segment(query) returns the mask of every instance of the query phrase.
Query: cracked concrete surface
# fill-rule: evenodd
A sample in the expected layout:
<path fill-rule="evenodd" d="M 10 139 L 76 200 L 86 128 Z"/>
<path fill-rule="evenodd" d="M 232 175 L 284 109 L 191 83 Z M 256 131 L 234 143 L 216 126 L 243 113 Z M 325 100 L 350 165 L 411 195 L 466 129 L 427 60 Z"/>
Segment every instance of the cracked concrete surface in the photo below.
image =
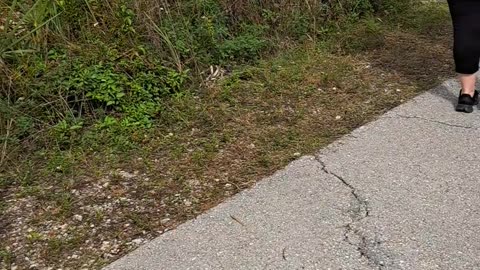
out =
<path fill-rule="evenodd" d="M 362 235 L 360 231 L 355 228 L 355 224 L 364 219 L 369 217 L 370 213 L 368 202 L 358 194 L 358 190 L 354 187 L 346 180 L 340 176 L 328 170 L 324 162 L 317 156 L 316 159 L 321 165 L 322 169 L 325 173 L 333 176 L 350 189 L 352 195 L 355 199 L 355 201 L 352 205 L 350 212 L 351 223 L 350 222 L 344 226 L 345 231 L 343 240 L 357 249 L 361 257 L 366 258 L 370 265 L 380 269 L 387 264 L 384 259 L 379 259 L 377 252 L 379 242 L 368 239 Z"/>
<path fill-rule="evenodd" d="M 430 119 L 417 116 L 411 116 L 399 115 L 395 115 L 397 116 L 392 118 L 394 118 L 417 119 L 428 122 L 444 125 L 450 127 L 462 128 L 467 129 L 474 129 L 478 130 L 478 128 L 470 126 L 459 125 L 457 124 L 452 124 L 440 121 L 434 119 Z"/>
<path fill-rule="evenodd" d="M 355 201 L 350 189 L 331 175 L 325 173 L 313 156 L 306 156 L 294 162 L 268 179 L 264 179 L 253 188 L 244 192 L 196 219 L 181 226 L 175 230 L 167 233 L 121 260 L 111 265 L 106 269 L 325 269 L 338 269 L 338 265 L 347 265 L 349 269 L 371 269 L 366 259 L 361 259 L 356 248 L 343 241 L 345 226 L 351 222 L 350 213 Z"/>
<path fill-rule="evenodd" d="M 253 188 L 243 192 L 199 217 L 163 235 L 104 269 L 342 269 L 368 270 L 413 269 L 480 269 L 480 190 L 478 161 L 480 154 L 478 131 L 480 127 L 480 113 L 462 114 L 454 112 L 453 106 L 459 86 L 453 81 L 447 81 L 441 86 L 387 113 L 376 121 L 356 130 L 351 134 L 327 147 L 314 156 L 305 156 L 268 178 L 261 181 Z"/>

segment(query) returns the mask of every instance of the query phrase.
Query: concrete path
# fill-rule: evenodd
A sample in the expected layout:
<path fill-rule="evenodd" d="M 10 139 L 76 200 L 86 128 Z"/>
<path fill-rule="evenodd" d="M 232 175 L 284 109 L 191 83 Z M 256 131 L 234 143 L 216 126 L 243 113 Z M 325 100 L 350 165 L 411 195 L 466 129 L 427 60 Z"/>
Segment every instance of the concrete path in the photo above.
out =
<path fill-rule="evenodd" d="M 104 269 L 136 269 L 236 269 L 416 269 L 480 269 L 480 137 L 480 111 L 469 114 L 454 113 L 453 108 L 459 86 L 453 81 L 448 81 L 441 86 L 389 112 L 374 122 L 356 130 L 350 135 L 322 150 L 318 155 L 302 157 L 274 175 L 259 182 L 253 189 L 245 191 L 201 216 L 161 236 Z"/>

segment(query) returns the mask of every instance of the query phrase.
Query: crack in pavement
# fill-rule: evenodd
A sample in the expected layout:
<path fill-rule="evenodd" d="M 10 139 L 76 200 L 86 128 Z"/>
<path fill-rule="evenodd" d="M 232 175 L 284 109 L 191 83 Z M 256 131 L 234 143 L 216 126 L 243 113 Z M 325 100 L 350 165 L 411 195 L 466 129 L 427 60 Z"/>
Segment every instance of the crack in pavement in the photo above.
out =
<path fill-rule="evenodd" d="M 357 202 L 357 206 L 354 212 L 354 214 L 352 218 L 355 222 L 359 221 L 369 216 L 370 212 L 367 201 L 361 198 L 361 197 L 358 193 L 356 188 L 354 187 L 342 177 L 333 172 L 329 171 L 326 166 L 324 162 L 318 157 L 316 157 L 316 160 L 320 163 L 322 167 L 321 169 L 326 173 L 333 176 L 339 180 L 352 191 L 350 192 Z"/>
<path fill-rule="evenodd" d="M 398 118 L 411 119 L 416 119 L 428 122 L 439 124 L 451 127 L 467 129 L 478 130 L 479 128 L 471 126 L 466 126 L 453 124 L 445 122 L 427 118 L 422 117 L 418 116 L 409 116 L 405 115 L 395 114 L 396 117 L 386 116 L 385 117 L 385 118 L 394 119 Z"/>
<path fill-rule="evenodd" d="M 360 257 L 364 258 L 372 265 L 381 270 L 390 263 L 383 259 L 382 257 L 390 259 L 388 255 L 384 254 L 380 249 L 381 241 L 379 241 L 377 236 L 374 237 L 377 238 L 373 241 L 367 237 L 359 230 L 355 228 L 355 224 L 369 217 L 370 215 L 370 209 L 367 200 L 363 199 L 356 188 L 344 178 L 328 169 L 326 165 L 317 154 L 314 159 L 321 165 L 321 168 L 326 174 L 331 175 L 343 183 L 342 184 L 349 188 L 352 195 L 355 200 L 355 206 L 352 207 L 351 216 L 352 221 L 343 227 L 345 230 L 343 241 L 355 247 L 360 254 Z"/>

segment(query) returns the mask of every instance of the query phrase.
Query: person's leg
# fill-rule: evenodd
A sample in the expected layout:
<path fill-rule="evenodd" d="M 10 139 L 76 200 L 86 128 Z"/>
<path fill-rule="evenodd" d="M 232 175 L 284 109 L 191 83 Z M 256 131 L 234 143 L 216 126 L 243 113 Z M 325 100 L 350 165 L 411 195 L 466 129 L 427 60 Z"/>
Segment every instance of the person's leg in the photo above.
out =
<path fill-rule="evenodd" d="M 469 113 L 473 111 L 473 105 L 478 104 L 478 93 L 475 89 L 476 77 L 475 73 L 479 70 L 480 52 L 480 24 L 477 22 L 480 15 L 480 1 L 474 0 L 448 0 L 453 23 L 454 33 L 454 50 L 455 70 L 459 75 L 459 79 L 462 85 L 456 110 Z"/>
<path fill-rule="evenodd" d="M 480 52 L 480 44 L 477 39 L 480 39 L 480 33 L 477 34 L 474 28 L 468 24 L 469 20 L 465 18 L 457 18 L 454 22 L 454 51 L 455 69 L 458 75 L 462 88 L 462 94 L 474 95 L 476 80 L 476 74 L 479 70 Z"/>
<path fill-rule="evenodd" d="M 459 77 L 458 75 L 461 84 L 462 90 L 462 94 L 467 94 L 473 97 L 475 91 L 476 81 L 476 75 L 474 74 L 459 74 Z"/>

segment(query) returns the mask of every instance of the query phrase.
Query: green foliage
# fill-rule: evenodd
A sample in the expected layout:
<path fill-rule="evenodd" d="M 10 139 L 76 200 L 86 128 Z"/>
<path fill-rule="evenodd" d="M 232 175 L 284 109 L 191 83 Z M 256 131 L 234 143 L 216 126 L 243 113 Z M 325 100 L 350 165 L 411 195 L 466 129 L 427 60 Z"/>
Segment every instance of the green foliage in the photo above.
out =
<path fill-rule="evenodd" d="M 296 12 L 293 16 L 291 25 L 292 27 L 290 31 L 291 31 L 295 38 L 302 39 L 306 37 L 309 33 L 310 32 L 311 22 L 309 16 L 304 13 L 300 12 Z"/>
<path fill-rule="evenodd" d="M 347 1 L 348 7 L 347 11 L 350 17 L 359 17 L 362 15 L 369 13 L 373 11 L 373 6 L 371 1 L 367 0 L 349 0 L 351 1 Z"/>
<path fill-rule="evenodd" d="M 126 33 L 136 33 L 136 31 L 134 27 L 134 21 L 135 15 L 134 11 L 130 9 L 124 4 L 122 4 L 118 13 L 118 15 L 121 20 L 121 26 L 120 28 L 121 32 Z"/>
<path fill-rule="evenodd" d="M 151 38 L 161 43 L 160 47 L 178 67 L 184 66 L 207 67 L 214 64 L 229 65 L 229 64 L 255 61 L 263 53 L 273 50 L 276 44 L 290 40 L 303 42 L 306 38 L 321 39 L 338 31 L 339 22 L 353 24 L 372 15 L 376 12 L 386 14 L 406 13 L 405 9 L 410 7 L 410 0 L 397 1 L 379 0 L 299 1 L 264 2 L 260 4 L 255 1 L 221 1 L 203 0 L 201 1 L 180 1 L 173 5 L 162 5 L 159 11 L 152 14 L 149 28 L 153 27 L 158 36 Z M 373 43 L 377 44 L 378 40 L 374 37 Z M 361 29 L 373 33 L 371 29 Z"/>
<path fill-rule="evenodd" d="M 150 127 L 154 116 L 161 110 L 163 100 L 176 93 L 182 91 L 187 78 L 188 70 L 181 73 L 165 67 L 154 61 L 150 62 L 144 58 L 138 56 L 132 59 L 123 59 L 112 49 L 109 58 L 98 63 L 93 63 L 81 59 L 73 62 L 61 60 L 55 70 L 39 78 L 44 83 L 40 91 L 45 95 L 51 94 L 51 88 L 49 83 L 52 79 L 58 83 L 58 90 L 67 102 L 72 116 L 81 116 L 81 110 L 87 108 L 92 113 L 100 111 L 119 116 L 123 119 L 122 123 L 127 126 L 137 126 Z"/>
<path fill-rule="evenodd" d="M 173 59 L 176 59 L 178 54 L 179 61 L 187 62 L 194 58 L 196 63 L 205 66 L 216 64 L 225 64 L 233 62 L 246 62 L 254 60 L 267 48 L 269 44 L 265 36 L 268 26 L 263 24 L 255 24 L 251 22 L 247 22 L 236 25 L 231 25 L 228 20 L 228 15 L 219 2 L 217 1 L 204 0 L 193 3 L 185 4 L 179 4 L 175 10 L 165 10 L 165 15 L 152 23 L 155 32 L 159 34 L 159 38 Z"/>
<path fill-rule="evenodd" d="M 345 24 L 344 28 L 335 40 L 334 46 L 338 49 L 340 49 L 348 53 L 355 53 L 367 50 L 375 49 L 380 47 L 384 45 L 384 36 L 382 32 L 381 22 L 375 18 L 371 17 L 362 20 L 362 23 L 355 23 Z"/>
<path fill-rule="evenodd" d="M 53 127 L 52 132 L 53 137 L 56 139 L 57 144 L 62 148 L 71 144 L 72 140 L 74 140 L 79 131 L 83 128 L 83 122 L 75 119 L 68 121 L 64 119 L 57 124 Z"/>
<path fill-rule="evenodd" d="M 25 63 L 9 69 L 12 74 L 22 74 L 21 80 L 15 81 L 15 91 L 4 89 L 8 95 L 1 97 L 2 123 L 8 119 L 14 119 L 12 128 L 8 138 L 4 134 L 0 134 L 0 143 L 7 141 L 9 146 L 13 146 L 42 130 L 48 131 L 42 133 L 50 138 L 44 147 L 49 147 L 49 140 L 60 149 L 67 149 L 79 143 L 89 145 L 94 141 L 102 139 L 127 145 L 130 133 L 152 127 L 157 116 L 161 113 L 169 99 L 185 91 L 189 70 L 180 72 L 164 66 L 157 60 L 146 54 L 146 50 L 142 48 L 133 48 L 129 54 L 120 54 L 117 49 L 106 47 L 102 42 L 95 42 L 95 51 L 86 50 L 75 56 L 62 47 L 51 50 L 44 56 L 17 58 Z M 114 133 L 117 138 L 111 140 Z"/>
<path fill-rule="evenodd" d="M 62 23 L 62 30 L 67 37 L 71 39 L 74 39 L 79 37 L 83 31 L 88 29 L 91 24 L 90 20 L 91 16 L 88 3 L 93 1 L 79 0 L 57 0 L 57 2 L 62 11 L 60 15 L 59 19 Z"/>
<path fill-rule="evenodd" d="M 1 249 L 0 247 L 0 262 L 3 262 L 6 266 L 10 266 L 12 263 L 14 259 L 14 256 L 12 252 L 8 250 L 7 250 L 2 247 Z"/>
<path fill-rule="evenodd" d="M 440 33 L 447 27 L 449 27 L 450 21 L 450 16 L 447 5 L 438 5 L 438 3 L 427 3 L 417 7 L 410 12 L 406 14 L 400 14 L 396 15 L 401 19 L 396 20 L 404 27 L 416 30 L 418 32 L 434 37 Z"/>
<path fill-rule="evenodd" d="M 256 59 L 264 49 L 268 47 L 268 41 L 262 38 L 264 32 L 266 27 L 257 26 L 249 25 L 242 25 L 242 32 L 237 36 L 227 40 L 220 44 L 218 48 L 220 52 L 220 58 L 225 61 L 226 60 L 240 60 L 247 61 Z"/>
<path fill-rule="evenodd" d="M 21 55 L 27 53 L 31 53 L 36 49 L 40 48 L 45 45 L 48 32 L 60 29 L 58 18 L 60 14 L 59 7 L 55 1 L 41 0 L 37 0 L 30 6 L 15 0 L 8 6 L 0 6 L 3 17 L 0 21 L 0 26 L 2 26 L 0 30 L 0 65 L 5 60 L 14 58 L 17 55 Z"/>
<path fill-rule="evenodd" d="M 234 101 L 232 93 L 233 92 L 237 89 L 240 84 L 240 77 L 238 73 L 235 73 L 230 76 L 221 82 L 221 89 L 222 91 L 220 95 L 221 99 L 225 101 L 230 101 L 228 102 L 234 103 L 235 99 Z"/>
<path fill-rule="evenodd" d="M 82 91 L 82 89 L 86 89 L 86 97 L 104 104 L 107 106 L 118 106 L 125 95 L 125 93 L 121 83 L 122 77 L 121 75 L 115 73 L 112 69 L 99 64 L 94 66 L 84 67 L 81 65 L 75 68 L 73 74 L 65 80 L 65 87 L 70 91 L 74 90 Z"/>
<path fill-rule="evenodd" d="M 418 1 L 412 0 L 373 0 L 371 1 L 373 9 L 377 12 L 381 12 L 390 15 L 406 15 L 410 12 L 414 11 L 415 10 L 411 8 L 417 6 L 418 8 Z"/>

